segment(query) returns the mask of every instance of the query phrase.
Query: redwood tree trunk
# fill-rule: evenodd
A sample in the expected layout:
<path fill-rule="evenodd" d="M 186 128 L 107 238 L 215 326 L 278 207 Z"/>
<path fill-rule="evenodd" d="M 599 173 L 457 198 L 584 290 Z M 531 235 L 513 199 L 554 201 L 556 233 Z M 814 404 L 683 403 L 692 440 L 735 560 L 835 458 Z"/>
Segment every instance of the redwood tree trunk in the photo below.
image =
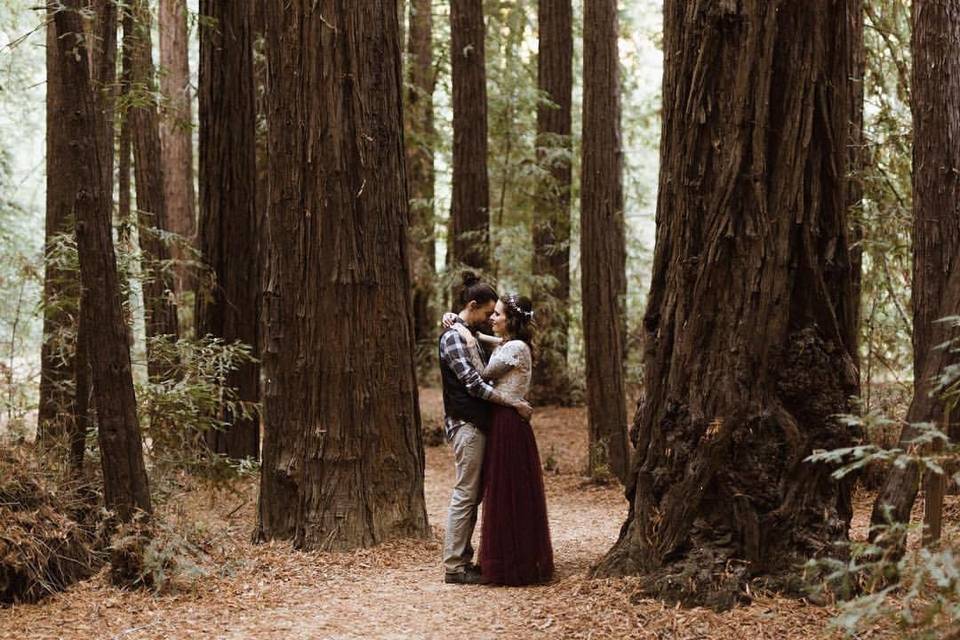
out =
<path fill-rule="evenodd" d="M 541 180 L 537 199 L 533 235 L 533 272 L 537 279 L 534 304 L 540 314 L 538 320 L 540 340 L 538 361 L 533 373 L 533 395 L 538 402 L 563 404 L 570 402 L 567 363 L 570 290 L 570 203 L 572 137 L 573 29 L 571 0 L 539 0 L 538 86 L 550 103 L 541 102 L 537 110 L 538 157 L 542 170 L 550 174 L 550 178 Z"/>
<path fill-rule="evenodd" d="M 137 95 L 129 112 L 133 148 L 136 194 L 140 232 L 139 236 L 140 246 L 145 258 L 143 266 L 143 290 L 147 338 L 166 336 L 176 340 L 179 332 L 173 280 L 168 269 L 162 269 L 162 264 L 170 259 L 170 253 L 160 234 L 170 230 L 167 219 L 164 185 L 164 169 L 161 158 L 158 109 L 153 97 L 156 93 L 155 75 L 152 57 L 150 10 L 146 0 L 133 0 L 130 10 L 133 16 L 132 29 L 124 32 L 124 48 L 130 51 L 132 91 Z M 168 372 L 168 367 L 159 361 L 153 350 L 148 348 L 148 372 L 152 380 L 162 379 Z"/>
<path fill-rule="evenodd" d="M 88 350 L 97 413 L 106 506 L 128 520 L 136 509 L 150 510 L 150 500 L 137 415 L 129 353 L 122 315 L 116 263 L 111 234 L 113 137 L 102 134 L 112 130 L 112 111 L 104 109 L 90 80 L 87 56 L 77 54 L 77 35 L 83 33 L 82 0 L 65 0 L 63 9 L 54 13 L 63 70 L 64 99 L 74 107 L 60 124 L 72 152 L 70 165 L 77 176 L 74 210 L 83 296 L 81 304 L 82 325 L 88 330 L 83 344 Z M 98 5 L 105 51 L 116 50 L 116 10 L 113 1 Z M 113 83 L 111 65 L 103 63 L 99 80 L 104 87 Z"/>
<path fill-rule="evenodd" d="M 485 30 L 482 0 L 452 0 L 450 5 L 453 126 L 453 142 L 452 193 L 448 263 L 454 268 L 460 265 L 466 265 L 482 271 L 488 269 L 490 261 L 489 232 L 489 181 L 487 167 L 487 107 L 485 63 Z"/>
<path fill-rule="evenodd" d="M 625 482 L 629 463 L 623 371 L 625 333 L 623 304 L 626 291 L 625 270 L 626 257 L 623 208 L 619 81 L 617 0 L 591 0 L 584 7 L 584 66 L 583 147 L 581 220 L 581 258 L 583 323 L 589 432 L 588 473 L 595 477 L 611 474 Z"/>
<path fill-rule="evenodd" d="M 72 469 L 79 471 L 83 464 L 86 434 L 91 423 L 89 400 L 91 385 L 80 317 L 81 286 L 77 276 L 47 263 L 45 270 L 44 294 L 44 339 L 41 351 L 41 378 L 37 437 L 40 442 L 50 445 L 55 439 L 67 447 L 67 458 Z M 51 19 L 47 27 L 47 176 L 46 249 L 50 251 L 53 235 L 74 232 L 73 207 L 80 181 L 71 147 L 73 141 L 66 136 L 59 126 L 73 107 L 66 99 L 65 65 L 57 41 L 56 23 Z M 104 9 L 111 0 L 99 0 L 92 4 L 96 18 L 83 21 L 84 34 L 89 36 L 81 42 L 87 57 L 88 80 L 94 96 L 99 135 L 108 145 L 113 145 L 114 83 L 116 58 L 116 13 Z M 112 155 L 101 166 L 105 188 L 112 189 Z M 74 335 L 73 345 L 66 338 L 72 331 Z M 54 11 L 52 6 L 48 11 L 52 19 Z"/>
<path fill-rule="evenodd" d="M 271 242 L 267 304 L 265 429 L 258 537 L 294 537 L 298 548 L 337 549 L 367 546 L 400 536 L 424 536 L 428 531 L 423 492 L 423 453 L 412 346 L 413 337 L 406 235 L 408 204 L 403 154 L 400 55 L 395 1 L 274 0 L 265 14 L 270 87 L 268 94 L 270 184 L 269 233 Z"/>
<path fill-rule="evenodd" d="M 933 348 L 957 334 L 948 324 L 937 322 L 940 318 L 960 315 L 957 271 L 960 267 L 960 145 L 960 60 L 956 55 L 960 42 L 960 0 L 914 0 L 912 7 L 913 39 L 912 107 L 913 119 L 913 305 L 914 394 L 899 444 L 905 448 L 919 434 L 910 424 L 921 422 L 941 422 L 943 417 L 943 404 L 930 394 L 933 389 L 931 382 L 956 360 L 947 350 Z M 893 467 L 874 505 L 872 523 L 878 525 L 887 522 L 886 510 L 894 522 L 908 522 L 920 481 L 920 469 L 916 463 L 901 468 Z"/>
<path fill-rule="evenodd" d="M 194 195 L 191 103 L 191 94 L 188 53 L 188 37 L 186 0 L 159 0 L 159 45 L 161 73 L 159 77 L 161 93 L 167 102 L 166 112 L 160 122 L 160 132 L 165 198 L 169 230 L 192 242 L 196 232 Z M 191 287 L 185 267 L 181 264 L 177 267 L 176 289 L 178 294 Z M 190 257 L 177 245 L 171 248 L 172 258 L 183 261 Z M 227 4 L 238 4 L 235 0 Z"/>
<path fill-rule="evenodd" d="M 203 260 L 215 276 L 215 285 L 208 298 L 198 295 L 195 315 L 198 336 L 210 334 L 231 342 L 239 340 L 258 351 L 259 274 L 257 221 L 256 116 L 252 38 L 252 12 L 250 3 L 206 0 L 201 2 L 200 67 L 200 152 L 201 200 L 200 243 Z M 259 457 L 259 420 L 223 415 L 222 419 L 229 425 L 224 431 L 209 431 L 208 442 L 212 450 L 234 458 Z M 227 384 L 236 389 L 240 401 L 259 402 L 259 364 L 251 363 L 242 366 L 228 377 Z"/>
<path fill-rule="evenodd" d="M 430 348 L 436 333 L 437 319 L 432 304 L 435 278 L 434 187 L 433 148 L 436 136 L 433 119 L 433 93 L 435 82 L 432 55 L 432 0 L 411 0 L 409 15 L 407 85 L 405 109 L 406 157 L 410 194 L 410 220 L 408 243 L 412 269 L 414 329 L 418 353 L 429 353 L 431 362 L 433 354 Z"/>
<path fill-rule="evenodd" d="M 70 388 L 74 375 L 73 358 L 64 358 L 62 350 L 68 346 L 63 339 L 66 334 L 78 331 L 79 304 L 71 304 L 72 299 L 79 302 L 79 284 L 71 273 L 58 268 L 54 263 L 46 260 L 44 276 L 43 342 L 41 349 L 41 372 L 39 394 L 37 441 L 49 445 L 62 438 L 70 428 L 74 411 L 74 394 Z M 56 42 L 56 26 L 51 20 L 47 26 L 46 69 L 47 76 L 46 109 L 46 207 L 45 224 L 46 254 L 50 253 L 54 236 L 71 232 L 73 228 L 70 218 L 77 190 L 77 177 L 72 167 L 71 142 L 57 124 L 67 118 L 72 107 L 64 98 L 64 65 Z"/>
<path fill-rule="evenodd" d="M 647 590 L 668 599 L 725 609 L 744 596 L 743 582 L 764 573 L 771 585 L 789 589 L 799 583 L 797 563 L 833 551 L 833 543 L 846 540 L 851 516 L 850 485 L 832 480 L 830 465 L 803 462 L 814 451 L 850 446 L 857 436 L 834 417 L 850 410 L 848 398 L 857 394 L 855 312 L 847 234 L 850 92 L 855 90 L 851 12 L 860 12 L 857 0 L 693 4 L 672 0 L 664 4 L 664 109 L 655 256 L 647 310 L 644 318 L 645 398 L 636 415 L 639 439 L 628 486 L 629 514 L 618 541 L 595 571 L 600 575 L 645 574 Z"/>

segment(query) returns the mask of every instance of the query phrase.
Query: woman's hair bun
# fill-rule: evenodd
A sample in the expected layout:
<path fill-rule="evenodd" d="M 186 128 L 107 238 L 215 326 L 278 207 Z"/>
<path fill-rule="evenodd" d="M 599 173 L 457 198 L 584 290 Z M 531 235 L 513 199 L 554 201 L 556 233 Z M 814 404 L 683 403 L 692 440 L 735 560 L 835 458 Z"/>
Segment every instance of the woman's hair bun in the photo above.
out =
<path fill-rule="evenodd" d="M 472 271 L 463 271 L 461 275 L 463 287 L 471 287 L 476 284 L 480 282 L 480 278 Z"/>

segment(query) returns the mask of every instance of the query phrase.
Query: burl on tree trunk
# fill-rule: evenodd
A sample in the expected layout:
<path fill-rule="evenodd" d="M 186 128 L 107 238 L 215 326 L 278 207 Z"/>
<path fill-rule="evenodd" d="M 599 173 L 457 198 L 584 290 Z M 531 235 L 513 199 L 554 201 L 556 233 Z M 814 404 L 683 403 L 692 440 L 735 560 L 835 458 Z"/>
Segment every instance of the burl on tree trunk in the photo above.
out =
<path fill-rule="evenodd" d="M 595 570 L 596 575 L 645 574 L 648 591 L 670 600 L 725 609 L 745 595 L 744 582 L 764 575 L 767 584 L 790 591 L 801 587 L 798 564 L 809 558 L 837 552 L 834 544 L 847 539 L 851 512 L 849 484 L 833 480 L 831 465 L 803 462 L 812 452 L 853 445 L 856 435 L 835 417 L 849 411 L 849 398 L 858 393 L 858 377 L 852 356 L 856 346 L 846 212 L 850 92 L 854 91 L 851 16 L 860 10 L 856 0 L 698 4 L 669 0 L 664 5 L 665 30 L 664 115 L 655 257 L 648 306 L 644 319 L 645 398 L 634 417 L 639 438 L 628 489 L 630 511 L 619 540 Z"/>

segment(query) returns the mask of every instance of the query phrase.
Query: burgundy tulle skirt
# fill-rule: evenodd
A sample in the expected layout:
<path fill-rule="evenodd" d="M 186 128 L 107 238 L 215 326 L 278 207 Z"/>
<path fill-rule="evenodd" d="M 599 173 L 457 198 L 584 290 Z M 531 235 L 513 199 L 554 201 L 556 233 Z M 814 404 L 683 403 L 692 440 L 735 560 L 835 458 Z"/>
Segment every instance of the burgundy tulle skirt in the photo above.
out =
<path fill-rule="evenodd" d="M 492 412 L 485 450 L 483 469 L 483 514 L 479 555 L 479 562 L 484 580 L 490 584 L 511 585 L 525 585 L 548 581 L 553 575 L 554 565 L 539 452 L 531 426 L 512 408 L 496 406 Z"/>

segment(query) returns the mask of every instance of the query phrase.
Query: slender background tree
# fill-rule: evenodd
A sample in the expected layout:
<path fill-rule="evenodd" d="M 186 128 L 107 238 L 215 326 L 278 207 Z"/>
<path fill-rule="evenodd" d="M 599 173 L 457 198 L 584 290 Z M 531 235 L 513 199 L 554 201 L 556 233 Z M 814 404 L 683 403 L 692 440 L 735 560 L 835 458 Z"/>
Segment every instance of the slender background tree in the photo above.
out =
<path fill-rule="evenodd" d="M 485 61 L 485 26 L 482 0 L 452 0 L 450 6 L 453 142 L 452 194 L 448 246 L 448 264 L 454 267 L 465 265 L 483 271 L 490 268 L 490 199 L 487 163 L 487 99 Z"/>
<path fill-rule="evenodd" d="M 71 152 L 69 167 L 76 173 L 74 211 L 83 296 L 81 301 L 82 325 L 87 328 L 84 338 L 91 367 L 94 398 L 96 407 L 105 503 L 123 519 L 129 519 L 137 509 L 150 511 L 151 505 L 134 393 L 130 358 L 121 308 L 119 283 L 111 230 L 113 146 L 113 109 L 109 92 L 98 92 L 92 79 L 87 55 L 77 53 L 85 47 L 82 0 L 66 0 L 63 8 L 54 14 L 62 71 L 64 99 L 75 107 L 61 124 Z M 106 1 L 95 4 L 99 39 L 104 52 L 95 75 L 101 87 L 111 87 L 114 82 L 117 20 L 114 2 Z"/>
<path fill-rule="evenodd" d="M 538 67 L 538 85 L 544 96 L 537 110 L 537 153 L 542 172 L 533 227 L 533 271 L 535 278 L 534 305 L 541 313 L 537 320 L 540 334 L 539 357 L 534 373 L 534 394 L 539 402 L 570 403 L 570 394 L 567 363 L 569 332 L 572 151 L 573 23 L 573 9 L 571 0 L 540 0 L 538 8 L 539 34 Z"/>
<path fill-rule="evenodd" d="M 124 32 L 123 48 L 129 51 L 131 70 L 130 119 L 139 227 L 139 244 L 144 255 L 143 268 L 143 292 L 148 343 L 148 371 L 152 380 L 160 380 L 169 374 L 168 365 L 162 362 L 149 340 L 164 336 L 173 341 L 180 335 L 174 281 L 169 265 L 170 252 L 162 234 L 170 230 L 167 220 L 164 169 L 161 155 L 156 74 L 152 59 L 151 14 L 147 0 L 133 0 L 129 8 L 133 19 L 123 23 L 133 28 Z"/>
<path fill-rule="evenodd" d="M 80 366 L 65 339 L 70 334 L 76 335 L 79 324 L 79 308 L 67 301 L 80 299 L 76 275 L 60 267 L 57 261 L 47 259 L 44 276 L 44 307 L 37 437 L 39 442 L 51 444 L 67 432 L 75 410 L 75 398 L 80 392 L 72 387 L 75 368 Z M 47 84 L 46 103 L 47 128 L 50 133 L 46 140 L 46 186 L 45 251 L 48 256 L 52 255 L 57 235 L 73 233 L 72 211 L 77 189 L 76 175 L 69 163 L 73 158 L 70 147 L 70 140 L 57 129 L 56 123 L 64 121 L 71 106 L 65 101 L 63 72 L 66 64 L 60 59 L 55 23 L 51 20 L 47 26 L 46 67 Z"/>
<path fill-rule="evenodd" d="M 436 324 L 436 310 L 432 303 L 436 278 L 436 261 L 434 205 L 435 178 L 433 148 L 436 143 L 433 112 L 434 108 L 433 96 L 436 73 L 433 66 L 432 17 L 432 0 L 412 0 L 409 4 L 409 22 L 407 76 L 404 111 L 405 119 L 406 163 L 410 195 L 409 253 L 412 267 L 414 328 L 421 369 L 433 358 L 433 340 Z"/>
<path fill-rule="evenodd" d="M 186 241 L 192 243 L 197 230 L 193 163 L 191 91 L 189 65 L 189 49 L 188 10 L 186 0 L 160 0 L 158 17 L 160 66 L 159 85 L 164 102 L 163 116 L 160 120 L 160 134 L 168 230 L 183 237 Z M 176 271 L 175 287 L 179 297 L 190 286 L 186 261 L 192 257 L 178 242 L 170 247 L 171 257 L 179 262 Z"/>
<path fill-rule="evenodd" d="M 913 397 L 900 438 L 900 446 L 907 449 L 920 432 L 913 425 L 926 422 L 942 423 L 944 406 L 934 387 L 946 367 L 955 362 L 955 353 L 938 347 L 956 335 L 956 327 L 939 319 L 960 316 L 960 226 L 960 161 L 960 61 L 953 53 L 960 44 L 960 1 L 914 0 L 911 6 L 913 30 L 912 110 L 913 120 L 913 342 L 914 372 Z M 918 463 L 914 460 L 902 467 L 893 466 L 874 505 L 871 524 L 882 525 L 888 522 L 908 522 L 920 483 L 921 471 Z"/>
<path fill-rule="evenodd" d="M 627 420 L 623 370 L 625 331 L 624 299 L 626 291 L 625 262 L 626 258 L 622 180 L 623 163 L 621 143 L 617 0 L 597 0 L 586 4 L 584 15 L 584 73 L 582 194 L 581 199 L 581 253 L 583 333 L 586 362 L 586 381 L 588 420 L 588 473 L 595 478 L 613 475 L 622 481 L 626 480 L 630 454 L 626 431 Z"/>
<path fill-rule="evenodd" d="M 212 335 L 230 342 L 238 340 L 258 351 L 260 282 L 258 247 L 256 140 L 256 110 L 254 84 L 252 9 L 247 2 L 224 3 L 218 0 L 205 0 L 201 3 L 200 60 L 200 170 L 201 186 L 200 247 L 204 262 L 215 277 L 212 292 L 198 295 L 195 314 L 197 336 Z M 208 432 L 211 450 L 236 458 L 259 457 L 259 420 L 223 414 L 225 429 Z M 258 363 L 248 363 L 229 373 L 226 383 L 237 391 L 239 401 L 258 402 L 260 390 L 260 369 Z"/>

